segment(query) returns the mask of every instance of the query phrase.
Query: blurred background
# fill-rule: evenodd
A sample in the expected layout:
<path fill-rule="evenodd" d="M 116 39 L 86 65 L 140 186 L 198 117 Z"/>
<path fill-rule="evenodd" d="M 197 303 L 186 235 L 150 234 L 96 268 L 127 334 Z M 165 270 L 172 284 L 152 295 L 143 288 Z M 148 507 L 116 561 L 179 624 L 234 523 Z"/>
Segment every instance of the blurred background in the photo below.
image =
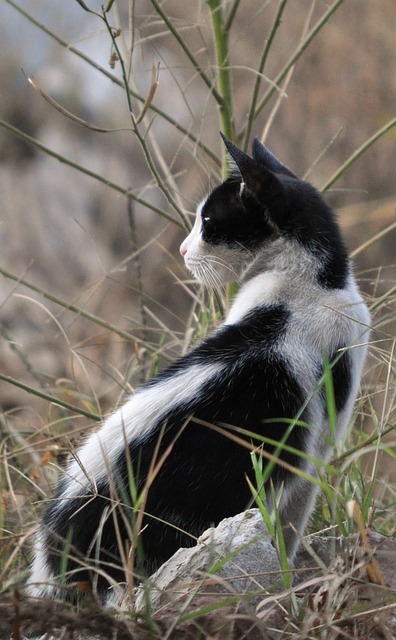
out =
<path fill-rule="evenodd" d="M 182 265 L 177 247 L 187 232 L 142 204 L 133 202 L 131 227 L 126 197 L 104 183 L 110 181 L 181 222 L 154 181 L 141 148 L 132 131 L 125 92 L 110 79 L 121 77 L 120 64 L 114 60 L 110 37 L 103 23 L 73 0 L 0 0 L 1 75 L 0 118 L 36 139 L 62 157 L 103 177 L 101 182 L 42 152 L 1 127 L 0 132 L 0 268 L 138 338 L 146 331 L 151 343 L 167 347 L 145 374 L 177 356 L 183 348 L 186 325 L 191 326 L 191 310 L 196 291 Z M 291 169 L 321 188 L 358 147 L 396 115 L 395 1 L 368 2 L 345 0 L 300 58 L 284 91 L 277 91 L 253 124 L 252 135 L 262 136 L 267 127 L 266 144 Z M 142 377 L 130 378 L 133 362 L 144 365 L 144 351 L 134 339 L 130 340 L 52 302 L 5 275 L 0 275 L 0 372 L 98 412 L 108 412 L 119 399 L 123 388 L 130 389 Z M 208 147 L 214 156 L 221 157 L 219 111 L 209 91 L 151 3 L 145 0 L 130 1 L 118 0 L 110 16 L 113 25 L 124 28 L 118 39 L 126 60 L 131 57 L 131 84 L 144 98 L 149 90 L 153 60 L 160 62 L 159 83 L 153 104 L 168 115 L 170 120 L 150 111 L 141 125 L 163 179 L 188 216 L 219 177 L 219 165 L 174 125 L 180 125 Z M 395 127 L 364 153 L 327 192 L 328 201 L 337 209 L 351 252 L 396 220 Z M 230 64 L 233 68 L 234 125 L 237 134 L 243 131 L 256 77 L 255 72 L 280 5 L 279 1 L 242 0 L 229 35 Z M 260 96 L 265 94 L 308 30 L 330 6 L 322 0 L 288 0 L 265 67 Z M 213 83 L 216 72 L 212 32 L 207 3 L 170 1 L 159 3 Z M 395 230 L 356 255 L 356 274 L 369 301 L 390 291 L 395 273 Z M 16 386 L 0 381 L 0 407 L 16 429 L 38 430 L 57 418 L 54 407 Z M 27 76 L 68 111 L 91 124 L 111 131 L 103 134 L 80 125 L 49 104 L 28 82 Z M 106 75 L 74 53 L 75 48 L 105 70 Z M 392 328 L 386 323 L 378 340 L 392 339 Z M 86 0 L 89 8 L 99 11 L 102 2 Z M 131 98 L 135 116 L 142 104 Z M 227 11 L 234 3 L 223 2 Z M 132 257 L 139 246 L 139 259 Z"/>

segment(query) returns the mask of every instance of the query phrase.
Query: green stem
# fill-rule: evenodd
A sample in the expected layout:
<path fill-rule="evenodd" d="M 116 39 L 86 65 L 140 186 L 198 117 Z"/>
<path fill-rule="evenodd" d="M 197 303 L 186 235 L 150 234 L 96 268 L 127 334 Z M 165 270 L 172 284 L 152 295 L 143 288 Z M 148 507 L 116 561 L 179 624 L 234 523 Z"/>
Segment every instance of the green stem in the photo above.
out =
<path fill-rule="evenodd" d="M 229 51 L 228 46 L 228 32 L 225 27 L 221 6 L 221 0 L 206 0 L 211 12 L 213 33 L 214 34 L 216 57 L 218 71 L 217 78 L 218 91 L 221 96 L 221 101 L 219 104 L 221 125 L 223 133 L 230 139 L 234 139 L 235 135 L 233 123 L 233 113 L 232 94 Z M 227 167 L 224 160 L 223 165 L 223 174 L 225 175 Z"/>
<path fill-rule="evenodd" d="M 186 55 L 201 78 L 207 86 L 218 104 L 222 104 L 222 97 L 213 86 L 212 82 L 206 75 L 196 59 L 193 55 L 190 49 L 181 36 L 179 31 L 176 30 L 170 21 L 168 17 L 156 0 L 151 0 L 151 3 L 158 14 L 164 22 L 172 36 L 178 43 Z"/>
<path fill-rule="evenodd" d="M 275 79 L 270 87 L 257 107 L 254 114 L 254 120 L 267 104 L 275 92 L 278 91 L 282 82 L 287 75 L 289 71 L 296 63 L 306 49 L 330 18 L 345 0 L 336 0 L 312 29 L 290 58 L 284 67 Z M 246 125 L 241 132 L 243 136 L 246 129 Z"/>
<path fill-rule="evenodd" d="M 243 148 L 246 152 L 250 140 L 253 123 L 255 118 L 255 114 L 259 91 L 261 86 L 265 65 L 276 33 L 281 23 L 281 18 L 288 0 L 282 0 L 280 4 L 270 33 L 265 46 L 257 73 L 255 84 L 252 95 L 247 121 L 247 125 L 244 140 Z"/>
<path fill-rule="evenodd" d="M 341 166 L 322 187 L 320 191 L 324 192 L 329 189 L 352 164 L 371 146 L 380 138 L 384 135 L 396 125 L 396 118 L 394 118 L 378 131 L 358 148 Z"/>
<path fill-rule="evenodd" d="M 60 400 L 53 396 L 37 389 L 35 389 L 9 376 L 0 373 L 0 380 L 13 385 L 29 393 L 46 400 L 54 404 L 96 421 L 100 421 L 102 418 L 100 415 L 83 409 L 65 401 Z"/>
<path fill-rule="evenodd" d="M 230 10 L 226 20 L 224 28 L 227 33 L 230 31 L 233 22 L 237 11 L 239 7 L 240 3 L 241 0 L 234 0 L 234 2 Z"/>
<path fill-rule="evenodd" d="M 151 210 L 167 220 L 180 227 L 184 228 L 183 224 L 173 217 L 141 198 L 133 194 L 130 190 L 125 188 L 94 172 L 89 169 L 70 160 L 47 147 L 39 141 L 6 122 L 0 119 L 0 126 L 6 129 L 10 132 L 26 142 L 39 149 L 48 155 L 67 165 L 83 174 L 87 175 L 104 184 L 110 188 L 120 193 Z"/>
<path fill-rule="evenodd" d="M 70 51 L 107 78 L 113 83 L 120 87 L 124 86 L 122 81 L 75 47 L 71 45 L 49 29 L 48 27 L 36 19 L 16 3 L 12 0 L 4 0 L 11 6 L 30 21 L 35 26 L 45 33 L 54 40 L 61 46 Z M 169 123 L 178 131 L 188 138 L 194 145 L 199 147 L 216 165 L 219 165 L 219 159 L 215 154 L 187 129 L 180 124 L 165 112 L 153 104 L 148 108 Z M 140 95 L 129 88 L 131 96 L 143 104 L 146 100 Z"/>

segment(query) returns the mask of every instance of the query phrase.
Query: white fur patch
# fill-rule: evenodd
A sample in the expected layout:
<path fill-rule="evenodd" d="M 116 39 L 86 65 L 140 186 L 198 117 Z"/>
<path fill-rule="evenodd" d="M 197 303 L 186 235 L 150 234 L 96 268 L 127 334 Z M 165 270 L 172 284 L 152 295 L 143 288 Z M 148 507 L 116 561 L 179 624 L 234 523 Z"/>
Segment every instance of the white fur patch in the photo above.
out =
<path fill-rule="evenodd" d="M 267 304 L 275 304 L 278 299 L 277 292 L 281 289 L 282 281 L 285 275 L 275 272 L 265 272 L 258 275 L 242 287 L 238 293 L 234 301 L 225 321 L 226 326 L 240 322 L 253 308 Z"/>
<path fill-rule="evenodd" d="M 107 474 L 107 470 L 113 466 L 126 441 L 130 444 L 134 442 L 138 444 L 142 443 L 156 425 L 160 416 L 168 409 L 179 404 L 188 403 L 211 378 L 216 376 L 224 365 L 218 364 L 209 365 L 193 365 L 156 384 L 140 390 L 104 422 L 100 430 L 91 435 L 78 452 L 78 458 L 71 461 L 65 473 L 69 483 L 62 495 L 62 499 L 70 498 L 90 484 L 94 484 Z M 59 500 L 59 509 L 62 509 L 62 500 Z"/>
<path fill-rule="evenodd" d="M 195 219 L 194 224 L 192 229 L 188 235 L 180 245 L 180 252 L 183 258 L 190 249 L 198 243 L 201 236 L 201 212 L 205 201 L 202 201 L 199 207 L 198 205 Z"/>

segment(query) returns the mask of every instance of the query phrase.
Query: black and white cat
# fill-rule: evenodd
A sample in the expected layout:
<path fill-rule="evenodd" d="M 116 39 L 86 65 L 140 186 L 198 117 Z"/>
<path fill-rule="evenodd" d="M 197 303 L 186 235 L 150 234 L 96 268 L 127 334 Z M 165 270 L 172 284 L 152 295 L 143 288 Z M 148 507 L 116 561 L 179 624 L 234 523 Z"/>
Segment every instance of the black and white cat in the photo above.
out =
<path fill-rule="evenodd" d="M 120 546 L 128 552 L 131 542 L 129 532 L 137 518 L 131 495 L 148 487 L 135 554 L 135 571 L 150 574 L 181 546 L 190 546 L 207 527 L 246 509 L 252 497 L 246 478 L 254 479 L 250 449 L 262 445 L 261 435 L 269 439 L 263 455 L 277 451 L 276 443 L 286 439 L 286 447 L 277 449 L 279 461 L 271 471 L 271 480 L 280 497 L 279 508 L 289 558 L 293 558 L 313 506 L 317 490 L 314 484 L 294 474 L 290 468 L 295 466 L 315 476 L 315 466 L 303 454 L 326 461 L 350 422 L 364 362 L 370 321 L 368 311 L 357 288 L 345 248 L 332 211 L 312 185 L 300 180 L 255 139 L 252 158 L 223 138 L 234 164 L 231 176 L 212 192 L 198 208 L 194 228 L 179 248 L 187 267 L 200 283 L 216 288 L 234 280 L 241 285 L 224 323 L 193 350 L 141 388 L 93 434 L 89 436 L 65 470 L 54 499 L 45 512 L 37 540 L 29 589 L 34 595 L 59 594 L 62 584 L 89 582 L 105 600 L 110 586 L 126 580 L 120 561 Z M 329 426 L 326 395 L 321 384 L 326 362 L 331 362 L 337 420 L 336 435 Z M 238 437 L 246 441 L 245 447 L 223 433 L 234 433 L 233 427 L 239 427 Z"/>

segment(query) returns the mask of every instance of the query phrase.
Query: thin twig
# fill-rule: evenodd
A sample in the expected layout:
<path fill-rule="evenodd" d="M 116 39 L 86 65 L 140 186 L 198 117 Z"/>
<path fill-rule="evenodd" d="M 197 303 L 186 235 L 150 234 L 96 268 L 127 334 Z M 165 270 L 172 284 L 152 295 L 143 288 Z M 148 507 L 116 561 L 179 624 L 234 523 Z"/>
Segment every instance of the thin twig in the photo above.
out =
<path fill-rule="evenodd" d="M 66 109 L 40 88 L 38 84 L 33 78 L 26 76 L 26 78 L 29 83 L 39 95 L 45 99 L 49 104 L 67 118 L 80 125 L 93 131 L 103 133 L 109 133 L 123 131 L 132 131 L 132 128 L 112 128 L 110 129 L 97 126 L 90 123 L 72 113 Z"/>
<path fill-rule="evenodd" d="M 32 24 L 45 33 L 63 47 L 77 56 L 107 78 L 114 84 L 123 88 L 123 82 L 113 74 L 75 47 L 56 34 L 44 24 L 35 18 L 20 6 L 13 0 L 4 0 L 11 6 L 30 21 Z M 156 106 L 152 104 L 149 109 L 171 124 L 175 129 L 181 133 L 195 145 L 202 150 L 215 165 L 219 166 L 220 162 L 216 154 L 214 153 L 186 128 L 168 114 Z M 129 89 L 133 97 L 144 104 L 145 100 L 140 94 Z"/>
<path fill-rule="evenodd" d="M 0 380 L 26 391 L 31 394 L 46 400 L 54 404 L 96 421 L 100 421 L 103 418 L 99 415 L 90 411 L 83 409 L 65 401 L 63 401 L 56 397 L 42 391 L 34 388 L 15 379 L 10 376 L 0 373 Z"/>
<path fill-rule="evenodd" d="M 163 180 L 158 171 L 148 147 L 146 139 L 147 133 L 143 136 L 139 129 L 137 121 L 133 113 L 131 98 L 131 94 L 129 90 L 127 70 L 120 50 L 117 43 L 116 36 L 108 21 L 107 15 L 104 13 L 102 17 L 112 41 L 113 46 L 118 56 L 122 74 L 130 115 L 132 120 L 133 130 L 141 146 L 146 162 L 155 181 L 157 186 L 164 196 L 172 208 L 176 211 L 182 222 L 183 223 L 178 225 L 188 230 L 189 224 L 186 217 L 169 190 L 165 185 Z"/>
<path fill-rule="evenodd" d="M 128 199 L 127 204 L 128 221 L 129 221 L 132 250 L 134 257 L 133 263 L 135 268 L 137 291 L 139 303 L 142 329 L 142 338 L 144 343 L 148 343 L 148 327 L 147 316 L 145 311 L 144 294 L 144 290 L 142 274 L 141 255 L 138 249 L 139 248 L 137 235 L 136 222 L 133 209 L 132 201 Z M 143 349 L 141 360 L 142 367 L 141 380 L 142 384 L 145 380 L 145 366 L 147 359 L 147 351 Z"/>
<path fill-rule="evenodd" d="M 130 198 L 151 210 L 167 220 L 180 227 L 184 228 L 183 224 L 154 205 L 130 192 L 131 191 L 123 187 L 79 164 L 54 151 L 36 139 L 23 132 L 19 129 L 0 119 L 0 126 L 4 128 L 24 141 L 39 149 L 48 155 L 67 165 L 83 174 L 87 175 L 104 184 L 110 188 Z"/>
<path fill-rule="evenodd" d="M 336 0 L 327 10 L 322 17 L 311 30 L 303 42 L 299 44 L 299 45 L 286 64 L 276 77 L 272 85 L 267 91 L 255 111 L 253 120 L 255 119 L 264 108 L 272 97 L 275 92 L 279 90 L 280 85 L 288 73 L 290 68 L 293 67 L 301 56 L 330 18 L 345 0 Z M 246 130 L 246 124 L 241 131 L 242 136 Z"/>
<path fill-rule="evenodd" d="M 134 341 L 139 342 L 139 339 L 107 322 L 102 319 L 75 305 L 60 298 L 24 279 L 13 274 L 5 269 L 0 267 L 0 274 L 4 277 L 18 283 L 39 294 L 45 298 L 66 309 L 114 333 L 128 342 Z"/>
<path fill-rule="evenodd" d="M 242 0 L 234 0 L 233 4 L 230 9 L 227 17 L 225 21 L 224 28 L 225 32 L 229 32 L 232 26 L 234 20 L 241 1 Z"/>
<path fill-rule="evenodd" d="M 36 381 L 42 389 L 45 386 L 43 377 L 37 372 L 35 370 L 33 366 L 17 343 L 15 342 L 3 323 L 0 323 L 0 333 L 4 338 L 7 342 L 11 350 L 14 351 L 25 367 L 27 371 Z"/>
<path fill-rule="evenodd" d="M 257 72 L 256 80 L 253 91 L 249 109 L 243 147 L 245 151 L 247 150 L 251 135 L 252 126 L 254 121 L 257 102 L 265 65 L 273 42 L 275 36 L 281 23 L 282 15 L 288 0 L 282 0 L 280 4 L 268 38 L 266 42 Z"/>
<path fill-rule="evenodd" d="M 383 229 L 358 247 L 350 253 L 351 257 L 355 257 L 364 251 L 372 245 L 395 229 L 396 229 L 396 221 L 386 226 L 384 229 Z M 396 210 L 395 213 L 396 215 Z"/>
<path fill-rule="evenodd" d="M 359 147 L 341 166 L 322 187 L 321 190 L 323 192 L 327 191 L 354 162 L 370 147 L 379 139 L 389 131 L 396 125 L 396 118 L 394 118 L 381 128 Z"/>
<path fill-rule="evenodd" d="M 168 15 L 163 10 L 157 0 L 151 0 L 151 3 L 155 10 L 164 22 L 172 36 L 179 45 L 192 64 L 196 71 L 208 88 L 213 97 L 218 104 L 222 106 L 223 98 L 218 92 L 214 86 L 212 81 L 208 78 L 199 64 L 188 45 L 184 41 L 180 34 L 180 31 L 175 28 L 169 19 Z"/>
<path fill-rule="evenodd" d="M 150 88 L 147 97 L 139 115 L 135 119 L 136 125 L 138 125 L 143 119 L 147 111 L 151 105 L 153 101 L 159 82 L 159 71 L 160 63 L 153 60 Z"/>

